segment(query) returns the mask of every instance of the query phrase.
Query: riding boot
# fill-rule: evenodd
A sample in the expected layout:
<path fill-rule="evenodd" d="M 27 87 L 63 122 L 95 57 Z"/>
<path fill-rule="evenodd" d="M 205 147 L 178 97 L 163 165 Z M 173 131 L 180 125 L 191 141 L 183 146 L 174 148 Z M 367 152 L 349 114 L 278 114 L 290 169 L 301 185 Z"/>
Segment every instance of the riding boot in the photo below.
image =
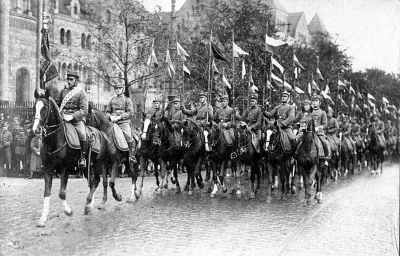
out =
<path fill-rule="evenodd" d="M 127 142 L 129 150 L 129 162 L 132 163 L 136 163 L 137 161 L 135 157 L 133 145 L 133 142 Z"/>
<path fill-rule="evenodd" d="M 81 158 L 79 159 L 78 166 L 81 167 L 85 168 L 86 166 L 86 162 L 88 146 L 88 142 L 86 141 L 80 141 L 81 149 Z"/>

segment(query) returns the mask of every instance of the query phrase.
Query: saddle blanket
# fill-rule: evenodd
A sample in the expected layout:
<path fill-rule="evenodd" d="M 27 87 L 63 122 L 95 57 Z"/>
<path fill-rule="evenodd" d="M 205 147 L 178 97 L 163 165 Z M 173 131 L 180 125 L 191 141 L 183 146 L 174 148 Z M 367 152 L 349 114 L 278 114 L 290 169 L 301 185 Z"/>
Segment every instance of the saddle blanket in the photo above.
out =
<path fill-rule="evenodd" d="M 337 139 L 333 137 L 328 135 L 327 138 L 327 139 L 329 142 L 333 153 L 334 152 L 338 151 L 338 143 Z"/>
<path fill-rule="evenodd" d="M 113 138 L 114 142 L 119 150 L 123 151 L 127 151 L 129 150 L 128 145 L 126 141 L 125 137 L 122 131 L 118 125 L 114 123 L 113 124 L 112 128 Z"/>
<path fill-rule="evenodd" d="M 354 149 L 352 144 L 349 138 L 345 137 L 343 139 L 343 144 L 345 144 L 351 153 L 352 152 L 356 149 Z"/>
<path fill-rule="evenodd" d="M 140 136 L 139 132 L 134 130 L 133 128 L 132 130 L 132 136 L 134 139 L 135 140 L 138 142 L 140 141 Z"/>
<path fill-rule="evenodd" d="M 77 131 L 73 125 L 67 122 L 63 125 L 64 132 L 68 146 L 74 149 L 81 149 L 80 143 Z"/>
<path fill-rule="evenodd" d="M 288 135 L 287 134 L 287 133 L 282 130 L 280 130 L 280 139 L 281 145 L 285 153 L 286 152 L 291 152 L 292 149 L 291 146 Z"/>
<path fill-rule="evenodd" d="M 173 137 L 173 143 L 176 148 L 179 149 L 183 148 L 182 134 L 178 130 L 174 130 Z"/>
<path fill-rule="evenodd" d="M 88 126 L 87 129 L 87 134 L 90 135 L 89 138 L 91 146 L 93 152 L 98 153 L 100 152 L 101 144 L 104 137 L 105 139 L 105 136 L 102 136 L 101 132 L 98 130 L 92 127 Z"/>
<path fill-rule="evenodd" d="M 230 146 L 234 145 L 233 144 L 233 141 L 234 135 L 232 130 L 226 129 L 222 129 L 223 134 L 223 138 L 225 145 Z"/>
<path fill-rule="evenodd" d="M 252 142 L 252 143 L 257 153 L 260 153 L 260 139 L 257 135 L 257 134 L 252 131 L 251 130 Z"/>

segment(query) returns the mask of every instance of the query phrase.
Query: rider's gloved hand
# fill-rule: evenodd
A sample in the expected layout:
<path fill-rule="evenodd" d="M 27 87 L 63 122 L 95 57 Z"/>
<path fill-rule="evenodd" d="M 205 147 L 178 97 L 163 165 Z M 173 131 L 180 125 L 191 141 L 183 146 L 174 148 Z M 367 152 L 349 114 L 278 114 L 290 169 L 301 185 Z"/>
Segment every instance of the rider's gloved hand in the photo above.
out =
<path fill-rule="evenodd" d="M 223 128 L 227 128 L 228 127 L 227 123 L 223 122 L 222 124 Z"/>
<path fill-rule="evenodd" d="M 180 110 L 184 110 L 184 106 L 181 105 L 180 108 Z"/>
<path fill-rule="evenodd" d="M 63 119 L 68 122 L 69 121 L 73 120 L 74 119 L 73 115 L 64 114 Z"/>

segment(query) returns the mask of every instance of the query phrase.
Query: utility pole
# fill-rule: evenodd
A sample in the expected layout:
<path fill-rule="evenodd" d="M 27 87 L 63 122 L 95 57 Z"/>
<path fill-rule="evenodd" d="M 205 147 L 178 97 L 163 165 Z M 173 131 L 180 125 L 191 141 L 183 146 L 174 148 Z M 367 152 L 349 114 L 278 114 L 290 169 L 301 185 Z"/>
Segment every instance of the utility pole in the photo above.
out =
<path fill-rule="evenodd" d="M 174 45 L 172 42 L 174 42 L 174 37 L 175 19 L 175 6 L 176 0 L 171 0 L 171 23 L 170 34 L 169 43 L 173 45 Z M 172 76 L 170 79 L 170 84 L 168 93 L 171 95 L 175 93 L 175 75 L 172 71 Z M 167 46 L 169 47 L 171 55 L 171 60 L 173 59 L 172 56 L 173 55 L 172 53 L 175 48 L 174 46 L 173 47 Z"/>

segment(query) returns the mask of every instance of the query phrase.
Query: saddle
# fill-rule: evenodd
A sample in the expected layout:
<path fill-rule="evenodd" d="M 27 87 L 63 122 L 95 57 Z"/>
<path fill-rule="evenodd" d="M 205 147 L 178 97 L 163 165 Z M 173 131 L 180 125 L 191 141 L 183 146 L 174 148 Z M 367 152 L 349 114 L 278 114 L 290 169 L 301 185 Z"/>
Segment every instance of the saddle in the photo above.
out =
<path fill-rule="evenodd" d="M 132 131 L 132 136 L 135 141 L 136 141 L 137 149 L 140 149 L 141 147 L 140 133 L 139 132 L 134 130 L 133 128 Z"/>
<path fill-rule="evenodd" d="M 72 148 L 73 149 L 81 149 L 80 143 L 77 131 L 73 125 L 67 122 L 63 124 L 63 127 L 65 136 L 68 146 Z"/>
<path fill-rule="evenodd" d="M 223 140 L 226 146 L 232 146 L 234 142 L 234 136 L 232 131 L 228 129 L 221 128 L 221 129 L 223 136 L 222 135 L 223 139 Z"/>
<path fill-rule="evenodd" d="M 87 134 L 90 134 L 89 139 L 91 146 L 93 152 L 98 153 L 100 152 L 101 145 L 103 138 L 106 138 L 106 136 L 102 135 L 100 131 L 92 127 L 89 126 L 85 129 L 87 130 Z"/>
<path fill-rule="evenodd" d="M 286 132 L 284 132 L 281 128 L 280 131 L 280 142 L 284 152 L 286 153 L 290 153 L 292 150 L 290 141 L 288 136 Z"/>
<path fill-rule="evenodd" d="M 352 144 L 349 138 L 345 137 L 343 137 L 343 143 L 347 145 L 347 148 L 350 149 L 348 150 L 352 152 L 356 149 L 354 149 Z"/>
<path fill-rule="evenodd" d="M 325 158 L 325 154 L 322 142 L 321 141 L 317 134 L 313 134 L 314 138 L 314 144 L 315 144 L 318 156 L 318 158 L 322 159 Z M 301 140 L 296 150 L 295 155 L 298 155 L 298 152 L 302 144 L 302 142 Z"/>
<path fill-rule="evenodd" d="M 125 137 L 122 131 L 118 125 L 114 123 L 112 124 L 112 128 L 113 138 L 114 142 L 119 150 L 123 151 L 127 151 L 129 150 L 128 145 L 126 141 Z"/>
<path fill-rule="evenodd" d="M 339 151 L 338 150 L 338 141 L 332 136 L 328 135 L 327 138 L 327 139 L 330 144 L 332 151 L 333 152 Z"/>
<path fill-rule="evenodd" d="M 178 149 L 182 149 L 183 147 L 182 135 L 178 130 L 174 130 L 173 135 L 173 143 L 174 147 Z"/>
<path fill-rule="evenodd" d="M 257 134 L 252 131 L 250 131 L 251 133 L 252 139 L 252 143 L 257 153 L 260 153 L 260 138 L 258 138 Z"/>

